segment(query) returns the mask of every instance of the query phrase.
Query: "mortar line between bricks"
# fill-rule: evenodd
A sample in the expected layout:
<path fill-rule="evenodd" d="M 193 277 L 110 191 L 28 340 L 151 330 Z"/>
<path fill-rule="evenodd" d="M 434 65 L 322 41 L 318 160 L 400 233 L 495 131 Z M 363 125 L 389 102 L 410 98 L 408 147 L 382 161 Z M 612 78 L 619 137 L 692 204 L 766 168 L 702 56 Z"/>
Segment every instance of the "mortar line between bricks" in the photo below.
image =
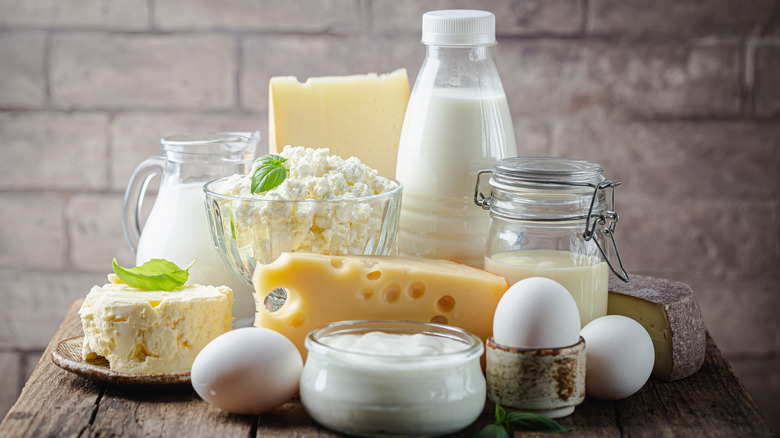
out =
<path fill-rule="evenodd" d="M 243 55 L 244 51 L 244 37 L 240 35 L 235 35 L 234 37 L 236 41 L 236 51 L 235 55 L 236 61 L 236 71 L 234 77 L 235 85 L 234 89 L 235 95 L 235 105 L 236 109 L 243 109 L 244 105 L 242 97 L 242 83 L 245 59 Z"/>
<path fill-rule="evenodd" d="M 227 114 L 248 115 L 257 115 L 265 111 L 241 107 L 195 111 L 190 108 L 178 107 L 138 108 L 94 107 L 86 108 L 52 108 L 4 107 L 0 106 L 0 113 L 17 114 L 21 113 L 36 114 L 46 113 L 55 114 L 92 113 L 113 116 L 138 113 L 174 113 L 204 115 L 223 115 Z M 629 117 L 619 117 L 601 120 L 602 122 L 619 124 L 635 122 L 690 122 L 694 123 L 719 122 L 743 122 L 747 121 L 766 122 L 775 122 L 780 121 L 780 114 L 759 115 L 751 114 L 747 115 L 741 114 L 711 114 L 689 115 L 666 114 L 648 115 L 636 115 Z M 587 120 L 596 120 L 585 116 L 572 116 L 562 113 L 552 113 L 548 114 L 535 114 L 534 118 L 546 120 L 570 121 Z M 528 117 L 518 116 L 517 119 L 531 119 Z"/>
<path fill-rule="evenodd" d="M 589 0 L 582 0 L 581 5 L 583 11 L 582 15 L 581 32 L 582 37 L 587 35 L 591 20 L 591 6 Z"/>
<path fill-rule="evenodd" d="M 25 366 L 24 354 L 17 354 L 17 375 L 16 394 L 20 394 L 23 390 L 27 380 Z"/>
<path fill-rule="evenodd" d="M 52 47 L 52 41 L 53 37 L 48 31 L 45 35 L 44 44 L 43 75 L 44 73 L 44 95 L 45 99 L 44 103 L 44 107 L 48 108 L 52 106 L 51 89 L 51 69 Z"/>

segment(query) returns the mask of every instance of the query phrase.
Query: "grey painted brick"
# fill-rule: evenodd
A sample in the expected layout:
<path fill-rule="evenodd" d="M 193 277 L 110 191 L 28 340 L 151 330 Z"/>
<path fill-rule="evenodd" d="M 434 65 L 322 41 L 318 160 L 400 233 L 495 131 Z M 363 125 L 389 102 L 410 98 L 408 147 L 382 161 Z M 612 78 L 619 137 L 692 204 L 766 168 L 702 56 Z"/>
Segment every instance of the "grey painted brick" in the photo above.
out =
<path fill-rule="evenodd" d="M 117 114 L 113 122 L 111 130 L 111 187 L 115 190 L 124 191 L 129 181 L 130 176 L 137 165 L 147 158 L 161 155 L 160 139 L 165 136 L 187 133 L 225 131 L 243 131 L 260 130 L 261 138 L 257 153 L 261 154 L 267 151 L 268 118 L 267 113 L 182 113 L 162 112 L 158 113 L 138 112 Z"/>
<path fill-rule="evenodd" d="M 677 37 L 750 35 L 772 26 L 773 20 L 777 20 L 776 0 L 709 0 L 705 3 L 698 0 L 636 0 L 632 1 L 610 0 L 590 0 L 589 32 L 595 34 L 621 36 L 672 36 Z"/>
<path fill-rule="evenodd" d="M 292 2 L 282 2 L 271 0 L 228 0 L 217 2 L 206 0 L 155 0 L 155 23 L 158 28 L 167 30 L 218 29 L 315 33 L 323 32 L 336 33 L 351 33 L 363 29 L 363 2 L 356 0 L 300 0 Z"/>
<path fill-rule="evenodd" d="M 99 194 L 81 194 L 73 197 L 68 204 L 66 213 L 69 225 L 68 233 L 70 242 L 70 258 L 75 268 L 82 271 L 95 272 L 109 272 L 111 268 L 111 260 L 115 257 L 122 266 L 135 266 L 135 258 L 125 240 L 123 232 L 121 219 L 122 205 L 122 195 L 118 194 L 103 195 Z"/>
<path fill-rule="evenodd" d="M 126 30 L 136 30 L 148 28 L 149 20 L 149 2 L 133 0 L 85 0 L 64 2 L 57 0 L 36 0 L 32 1 L 0 0 L 0 28 L 56 28 L 61 29 L 86 28 Z"/>
<path fill-rule="evenodd" d="M 516 140 L 518 156 L 538 156 L 543 157 L 548 156 L 552 156 L 553 134 L 553 128 L 551 123 L 539 120 L 527 119 L 513 118 L 514 122 L 513 124 Z"/>
<path fill-rule="evenodd" d="M 49 357 L 43 357 L 43 351 L 25 351 L 22 355 L 22 365 L 21 370 L 25 381 L 30 377 L 40 361 L 50 361 Z"/>
<path fill-rule="evenodd" d="M 243 45 L 243 65 L 241 86 L 243 106 L 258 111 L 268 111 L 268 83 L 272 76 L 295 76 L 302 81 L 313 76 L 343 75 L 372 72 L 385 73 L 377 69 L 381 55 L 377 49 L 377 43 L 363 38 L 345 38 L 330 36 L 263 36 L 246 38 Z"/>
<path fill-rule="evenodd" d="M 624 192 L 618 191 L 617 211 L 619 215 L 616 237 L 625 266 L 629 272 L 669 276 L 670 275 L 717 280 L 734 280 L 748 278 L 777 280 L 780 273 L 777 268 L 780 264 L 780 235 L 777 231 L 780 218 L 780 207 L 776 201 L 754 202 L 745 202 L 722 200 L 698 201 L 687 199 L 666 200 L 626 196 Z"/>
<path fill-rule="evenodd" d="M 4 158 L 0 165 L 0 189 L 75 189 L 86 190 L 103 188 L 107 183 L 107 146 L 108 116 L 96 113 L 17 112 L 0 113 L 0 139 L 2 143 Z"/>
<path fill-rule="evenodd" d="M 775 351 L 775 355 L 755 357 L 740 357 L 726 356 L 734 372 L 742 382 L 761 411 L 764 417 L 774 431 L 780 431 L 780 417 L 775 413 L 780 412 L 780 356 Z"/>
<path fill-rule="evenodd" d="M 107 282 L 106 275 L 110 270 L 110 259 L 107 263 L 108 268 L 97 274 L 58 273 L 10 270 L 0 270 L 0 296 L 3 296 L 4 304 L 0 308 L 0 345 L 4 348 L 22 348 L 26 350 L 37 349 L 41 350 L 46 347 L 62 322 L 68 310 L 74 301 L 85 297 L 94 285 L 102 285 Z"/>
<path fill-rule="evenodd" d="M 147 35 L 87 34 L 57 35 L 53 37 L 51 60 L 51 97 L 54 104 L 63 108 L 154 109 L 226 109 L 236 105 L 237 44 L 234 38 L 218 34 Z"/>
<path fill-rule="evenodd" d="M 45 46 L 46 36 L 41 33 L 9 33 L 0 35 L 0 57 L 3 61 L 0 65 L 0 107 L 17 107 L 32 108 L 44 106 L 46 99 L 46 81 L 44 69 Z"/>
<path fill-rule="evenodd" d="M 364 73 L 369 71 L 384 72 L 389 72 L 401 68 L 405 68 L 409 77 L 410 85 L 410 90 L 414 84 L 420 68 L 425 58 L 425 46 L 421 44 L 419 35 L 408 35 L 384 36 L 377 36 L 370 39 L 372 52 L 375 56 L 367 66 L 359 73 Z"/>
<path fill-rule="evenodd" d="M 19 395 L 21 387 L 19 380 L 21 363 L 22 359 L 20 353 L 12 352 L 0 351 L 0 370 L 3 370 L 0 374 L 0 418 L 4 417 L 16 401 Z"/>
<path fill-rule="evenodd" d="M 45 193 L 0 193 L 0 224 L 4 225 L 0 229 L 0 268 L 60 269 L 66 266 L 66 241 L 64 217 L 64 201 L 60 195 Z"/>
<path fill-rule="evenodd" d="M 755 50 L 755 65 L 754 69 L 755 73 L 753 93 L 754 109 L 757 114 L 764 116 L 780 115 L 780 43 L 774 44 L 762 44 L 757 46 Z"/>
<path fill-rule="evenodd" d="M 742 122 L 577 122 L 562 122 L 555 141 L 555 155 L 598 162 L 604 167 L 607 178 L 624 181 L 618 192 L 620 198 L 637 195 L 666 199 L 717 198 L 762 200 L 775 198 L 780 191 L 780 127 L 772 123 Z"/>
<path fill-rule="evenodd" d="M 371 3 L 373 29 L 380 33 L 392 33 L 396 32 L 415 33 L 419 38 L 422 28 L 422 15 L 428 11 L 444 9 L 479 9 L 493 12 L 496 16 L 496 33 L 501 44 L 501 36 L 524 35 L 572 35 L 581 32 L 584 20 L 584 8 L 581 0 L 493 0 L 483 1 L 478 4 L 468 0 L 440 0 L 421 2 L 413 0 L 376 0 Z"/>
<path fill-rule="evenodd" d="M 546 40 L 526 41 L 518 40 L 498 45 L 496 57 L 501 78 L 508 96 L 510 108 L 514 116 L 567 115 L 598 117 L 617 117 L 737 115 L 740 110 L 739 62 L 738 48 L 735 44 L 717 45 L 670 42 L 652 42 L 638 43 L 577 40 Z"/>
<path fill-rule="evenodd" d="M 719 282 L 704 280 L 699 281 L 693 280 L 688 282 L 695 292 L 707 328 L 724 355 L 729 356 L 755 354 L 780 351 L 780 324 L 776 317 L 776 311 L 780 306 L 780 290 L 776 283 L 759 280 L 742 279 L 738 281 Z"/>

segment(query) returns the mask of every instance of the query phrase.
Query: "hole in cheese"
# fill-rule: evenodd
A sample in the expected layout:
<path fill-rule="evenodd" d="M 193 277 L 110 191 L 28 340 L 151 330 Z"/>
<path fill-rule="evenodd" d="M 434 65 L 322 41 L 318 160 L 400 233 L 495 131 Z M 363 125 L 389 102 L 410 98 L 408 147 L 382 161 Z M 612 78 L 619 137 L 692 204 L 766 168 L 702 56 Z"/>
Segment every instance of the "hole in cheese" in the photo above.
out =
<path fill-rule="evenodd" d="M 344 265 L 344 263 L 342 259 L 331 259 L 330 262 L 331 266 L 336 269 L 339 269 L 343 267 Z"/>
<path fill-rule="evenodd" d="M 366 288 L 359 291 L 358 294 L 359 297 L 366 301 L 370 299 L 373 295 L 373 290 L 369 288 Z"/>
<path fill-rule="evenodd" d="M 387 285 L 382 292 L 382 300 L 387 303 L 392 303 L 396 301 L 400 298 L 401 292 L 401 288 L 400 284 L 396 283 L 392 283 Z"/>
<path fill-rule="evenodd" d="M 444 316 L 440 315 L 436 315 L 431 318 L 430 322 L 432 323 L 445 325 L 448 324 L 448 318 Z"/>
<path fill-rule="evenodd" d="M 425 286 L 422 282 L 418 281 L 414 281 L 408 286 L 407 290 L 407 294 L 410 298 L 415 299 L 419 299 L 424 295 L 425 291 Z"/>
<path fill-rule="evenodd" d="M 437 310 L 443 313 L 447 313 L 451 312 L 454 308 L 456 303 L 455 299 L 449 295 L 445 295 L 438 300 L 436 306 Z"/>
<path fill-rule="evenodd" d="M 288 318 L 287 323 L 289 326 L 294 328 L 302 326 L 305 322 L 306 318 L 304 317 L 306 316 L 301 313 L 297 313 Z"/>
<path fill-rule="evenodd" d="M 372 271 L 367 274 L 366 277 L 369 280 L 378 280 L 381 276 L 381 272 L 379 271 Z"/>
<path fill-rule="evenodd" d="M 265 310 L 270 313 L 276 312 L 278 310 L 284 305 L 287 299 L 287 291 L 283 288 L 278 288 L 271 291 L 265 298 L 263 302 Z"/>

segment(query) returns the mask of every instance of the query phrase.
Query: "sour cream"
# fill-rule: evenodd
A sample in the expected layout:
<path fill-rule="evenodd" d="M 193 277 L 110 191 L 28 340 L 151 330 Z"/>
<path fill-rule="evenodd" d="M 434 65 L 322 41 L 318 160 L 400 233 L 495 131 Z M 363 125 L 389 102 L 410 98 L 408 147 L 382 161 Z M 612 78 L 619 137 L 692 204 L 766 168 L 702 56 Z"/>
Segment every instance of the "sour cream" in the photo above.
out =
<path fill-rule="evenodd" d="M 360 435 L 438 435 L 456 432 L 470 425 L 483 411 L 486 395 L 486 382 L 479 362 L 484 348 L 479 338 L 459 328 L 426 323 L 378 320 L 374 321 L 343 321 L 311 332 L 305 340 L 308 356 L 300 379 L 300 395 L 303 406 L 312 418 L 323 426 L 344 433 Z"/>

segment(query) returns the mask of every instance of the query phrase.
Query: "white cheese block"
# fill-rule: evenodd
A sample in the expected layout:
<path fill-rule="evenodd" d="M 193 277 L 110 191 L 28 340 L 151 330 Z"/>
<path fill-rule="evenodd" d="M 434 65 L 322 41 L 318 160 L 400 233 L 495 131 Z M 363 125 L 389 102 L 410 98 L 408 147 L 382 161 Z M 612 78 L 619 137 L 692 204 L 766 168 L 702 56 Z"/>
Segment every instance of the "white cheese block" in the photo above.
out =
<path fill-rule="evenodd" d="M 278 154 L 286 145 L 316 148 L 329 148 L 331 153 L 346 158 L 355 156 L 373 169 L 377 169 L 380 176 L 394 178 L 401 130 L 410 94 L 408 76 L 404 68 L 385 74 L 372 73 L 361 75 L 318 77 L 309 78 L 304 84 L 291 76 L 271 78 L 269 85 L 269 153 Z"/>
<path fill-rule="evenodd" d="M 608 306 L 608 314 L 627 316 L 639 322 L 651 336 L 655 351 L 655 361 L 652 376 L 667 381 L 677 380 L 690 376 L 699 370 L 704 361 L 706 344 L 705 330 L 700 310 L 692 290 L 687 284 L 665 279 L 634 275 L 628 284 L 611 277 L 609 283 Z"/>
<path fill-rule="evenodd" d="M 186 285 L 169 292 L 140 290 L 121 283 L 93 287 L 79 311 L 84 332 L 83 355 L 85 360 L 101 356 L 109 361 L 111 370 L 129 373 L 157 373 L 189 371 L 196 356 L 205 345 L 217 336 L 230 330 L 232 323 L 231 311 L 233 300 L 232 290 L 225 286 Z"/>

